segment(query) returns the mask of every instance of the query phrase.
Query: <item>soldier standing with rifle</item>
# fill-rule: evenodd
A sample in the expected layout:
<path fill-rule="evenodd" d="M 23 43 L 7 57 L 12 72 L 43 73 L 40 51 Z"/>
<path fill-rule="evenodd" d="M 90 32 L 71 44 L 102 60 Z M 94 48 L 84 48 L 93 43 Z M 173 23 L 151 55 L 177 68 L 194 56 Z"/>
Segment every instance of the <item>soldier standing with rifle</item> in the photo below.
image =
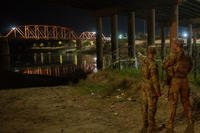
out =
<path fill-rule="evenodd" d="M 183 105 L 184 111 L 186 114 L 188 119 L 188 123 L 189 125 L 193 123 L 192 116 L 192 110 L 189 98 L 189 91 L 190 93 L 189 86 L 189 82 L 187 76 L 190 71 L 191 71 L 192 67 L 192 61 L 190 57 L 184 52 L 183 47 L 184 41 L 181 39 L 175 39 L 173 42 L 172 46 L 172 50 L 168 57 L 167 56 L 163 63 L 163 67 L 165 70 L 168 76 L 168 82 L 169 88 L 168 95 L 168 99 L 170 110 L 169 109 L 170 115 L 169 119 L 167 122 L 165 126 L 166 128 L 173 129 L 174 127 L 174 121 L 176 113 L 177 104 L 179 96 L 180 94 L 180 98 Z"/>
<path fill-rule="evenodd" d="M 147 57 L 145 57 L 141 54 L 139 52 L 139 56 L 141 64 L 141 68 L 142 80 L 141 84 L 142 96 L 143 101 L 142 104 L 143 124 L 143 127 L 141 132 L 144 132 L 146 129 L 148 133 L 154 133 L 158 128 L 156 127 L 155 120 L 155 116 L 157 109 L 157 105 L 158 99 L 161 95 L 160 85 L 159 81 L 158 68 L 157 64 L 155 62 L 154 57 L 156 53 L 156 51 L 155 47 L 153 47 L 149 46 L 147 50 Z"/>

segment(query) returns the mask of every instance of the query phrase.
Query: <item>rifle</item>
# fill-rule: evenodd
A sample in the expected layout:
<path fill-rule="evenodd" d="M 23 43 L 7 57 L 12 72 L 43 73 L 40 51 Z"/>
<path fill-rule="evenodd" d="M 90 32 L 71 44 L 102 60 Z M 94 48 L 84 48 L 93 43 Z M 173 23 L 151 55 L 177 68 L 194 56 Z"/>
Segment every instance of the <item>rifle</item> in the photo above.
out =
<path fill-rule="evenodd" d="M 172 75 L 171 77 L 167 72 L 166 75 L 166 79 L 165 83 L 168 87 L 170 84 L 172 79 Z"/>

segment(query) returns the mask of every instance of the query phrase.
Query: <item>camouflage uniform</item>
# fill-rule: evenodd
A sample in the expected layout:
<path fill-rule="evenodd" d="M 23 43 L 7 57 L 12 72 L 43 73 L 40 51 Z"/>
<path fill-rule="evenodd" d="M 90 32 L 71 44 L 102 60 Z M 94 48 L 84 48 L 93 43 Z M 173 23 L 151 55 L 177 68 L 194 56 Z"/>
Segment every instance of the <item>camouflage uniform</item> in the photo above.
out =
<path fill-rule="evenodd" d="M 155 126 L 155 116 L 157 109 L 157 104 L 158 98 L 161 94 L 160 89 L 160 85 L 158 75 L 158 69 L 157 65 L 153 59 L 149 59 L 148 57 L 142 59 L 141 65 L 142 81 L 141 85 L 142 93 L 142 97 L 143 101 L 142 104 L 143 122 L 143 127 L 146 128 L 148 127 L 149 131 L 153 130 Z"/>
<path fill-rule="evenodd" d="M 182 50 L 177 53 L 172 53 L 165 59 L 163 63 L 163 67 L 166 71 L 171 77 L 171 80 L 169 85 L 168 98 L 170 110 L 170 116 L 168 122 L 166 126 L 168 128 L 173 128 L 174 124 L 174 121 L 176 113 L 177 104 L 179 96 L 180 94 L 180 98 L 183 105 L 184 111 L 186 114 L 188 118 L 189 123 L 193 122 L 192 121 L 192 116 L 191 105 L 189 99 L 189 91 L 190 93 L 189 87 L 189 83 L 187 78 L 187 74 L 188 74 L 192 67 L 192 61 L 190 60 L 189 68 L 188 72 L 184 74 L 184 73 L 177 72 L 175 66 L 176 68 L 176 66 L 178 59 L 187 57 L 183 50 Z"/>

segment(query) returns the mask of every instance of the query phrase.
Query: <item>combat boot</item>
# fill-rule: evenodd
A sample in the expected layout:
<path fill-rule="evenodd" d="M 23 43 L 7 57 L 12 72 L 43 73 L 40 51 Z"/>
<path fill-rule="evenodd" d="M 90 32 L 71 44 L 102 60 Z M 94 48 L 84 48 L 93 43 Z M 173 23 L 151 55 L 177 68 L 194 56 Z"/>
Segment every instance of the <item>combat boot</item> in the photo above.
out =
<path fill-rule="evenodd" d="M 143 122 L 143 126 L 140 131 L 140 133 L 147 133 L 148 123 L 148 119 L 144 119 Z"/>
<path fill-rule="evenodd" d="M 188 118 L 187 116 L 188 120 L 188 126 L 194 124 L 194 121 L 191 114 L 188 114 Z"/>
<path fill-rule="evenodd" d="M 164 129 L 164 126 L 162 125 L 160 126 L 149 126 L 147 132 L 148 133 L 154 133 L 159 132 Z"/>
<path fill-rule="evenodd" d="M 139 133 L 147 133 L 147 127 L 142 127 Z"/>

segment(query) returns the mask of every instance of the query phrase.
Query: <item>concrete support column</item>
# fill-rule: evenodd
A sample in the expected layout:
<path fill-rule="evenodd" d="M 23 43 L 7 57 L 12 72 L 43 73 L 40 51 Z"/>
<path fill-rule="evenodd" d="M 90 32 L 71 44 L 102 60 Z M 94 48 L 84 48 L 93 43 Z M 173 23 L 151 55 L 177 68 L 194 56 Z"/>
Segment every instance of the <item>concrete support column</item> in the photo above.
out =
<path fill-rule="evenodd" d="M 194 49 L 193 53 L 194 51 L 193 56 L 193 62 L 194 64 L 193 65 L 194 69 L 193 67 L 194 74 L 194 78 L 196 81 L 197 77 L 197 63 L 198 55 L 196 54 L 198 54 L 196 40 L 197 40 L 196 36 L 196 32 L 194 32 L 193 35 L 193 49 Z"/>
<path fill-rule="evenodd" d="M 128 15 L 128 56 L 132 58 L 133 56 L 134 58 L 135 52 L 135 12 L 130 12 Z"/>
<path fill-rule="evenodd" d="M 3 72 L 9 70 L 10 66 L 10 51 L 8 42 L 7 38 L 0 38 L 0 61 L 1 63 L 0 68 L 0 72 Z"/>
<path fill-rule="evenodd" d="M 155 9 L 151 9 L 148 11 L 147 26 L 147 35 L 148 33 L 147 42 L 147 46 L 152 45 L 155 43 Z"/>
<path fill-rule="evenodd" d="M 119 59 L 119 55 L 118 40 L 118 14 L 117 16 L 116 14 L 112 16 L 111 19 L 111 46 L 112 58 L 112 62 L 115 67 L 116 63 L 118 63 Z"/>
<path fill-rule="evenodd" d="M 188 27 L 188 32 L 187 45 L 188 51 L 190 56 L 192 56 L 193 49 L 192 38 L 192 24 L 189 24 Z"/>
<path fill-rule="evenodd" d="M 161 30 L 161 37 L 160 35 L 161 41 L 161 49 L 160 53 L 162 61 L 163 61 L 166 54 L 166 50 L 165 41 L 165 29 L 164 24 L 161 24 L 161 28 L 160 26 Z M 161 80 L 163 80 L 164 73 L 162 72 L 164 72 L 162 68 L 161 73 Z"/>
<path fill-rule="evenodd" d="M 80 49 L 78 50 L 82 49 L 82 43 L 81 39 L 77 39 L 76 42 L 77 47 L 76 45 L 77 49 Z"/>
<path fill-rule="evenodd" d="M 171 16 L 172 16 L 170 24 L 170 48 L 171 48 L 173 44 L 173 40 L 178 37 L 178 22 L 179 24 L 178 18 L 179 14 L 178 16 L 179 11 L 178 13 L 179 9 L 178 11 L 178 4 L 177 4 L 173 6 Z"/>
<path fill-rule="evenodd" d="M 102 69 L 103 67 L 103 48 L 102 33 L 102 17 L 97 17 L 96 20 L 96 48 L 97 62 L 97 69 Z"/>
<path fill-rule="evenodd" d="M 165 56 L 166 52 L 165 49 L 166 51 L 165 42 L 165 29 L 163 28 L 165 28 L 163 24 L 161 24 L 161 38 L 160 36 L 161 40 L 161 59 L 163 60 Z"/>

